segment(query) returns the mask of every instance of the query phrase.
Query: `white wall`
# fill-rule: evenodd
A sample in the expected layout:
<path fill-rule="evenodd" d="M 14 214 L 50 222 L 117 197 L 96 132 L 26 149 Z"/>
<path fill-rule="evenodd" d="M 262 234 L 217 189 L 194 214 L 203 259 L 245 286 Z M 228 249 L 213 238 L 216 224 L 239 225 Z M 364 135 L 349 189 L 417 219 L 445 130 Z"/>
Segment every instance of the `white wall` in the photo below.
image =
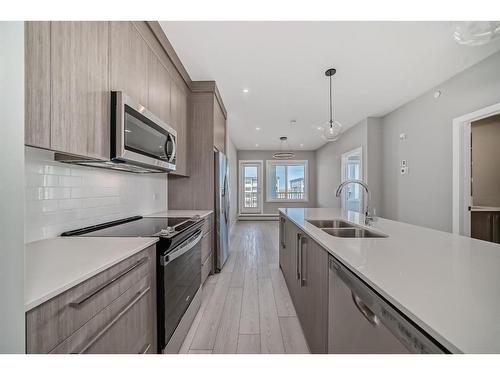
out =
<path fill-rule="evenodd" d="M 152 174 L 144 175 L 93 168 L 53 162 L 53 153 L 49 151 L 26 147 L 26 231 L 25 238 L 26 242 L 58 236 L 62 232 L 130 216 L 147 214 L 167 210 L 167 178 L 165 174 Z"/>
<path fill-rule="evenodd" d="M 24 330 L 25 325 L 24 302 L 24 151 L 24 22 L 0 22 L 0 50 L 3 51 L 0 61 L 0 111 L 2 119 L 0 141 L 0 299 L 0 353 L 25 353 Z"/>
<path fill-rule="evenodd" d="M 266 179 L 267 175 L 266 170 L 266 160 L 273 160 L 273 153 L 276 151 L 254 150 L 238 150 L 238 161 L 243 160 L 263 160 L 263 183 L 262 187 L 263 203 L 263 214 L 278 214 L 278 208 L 295 207 L 316 207 L 317 176 L 316 175 L 316 153 L 313 151 L 294 151 L 295 155 L 295 160 L 308 160 L 308 182 L 309 186 L 308 195 L 309 201 L 304 203 L 300 202 L 295 203 L 273 202 L 266 202 Z"/>
<path fill-rule="evenodd" d="M 229 167 L 229 182 L 230 204 L 230 229 L 237 219 L 238 205 L 238 168 L 237 151 L 233 142 L 231 138 L 228 130 L 226 133 L 226 148 Z"/>
<path fill-rule="evenodd" d="M 383 204 L 382 215 L 387 218 L 451 232 L 452 226 L 452 120 L 462 115 L 496 103 L 500 103 L 500 53 L 496 53 L 392 112 L 382 118 L 383 134 Z M 409 168 L 409 175 L 399 175 L 399 164 L 402 159 L 407 159 Z M 441 90 L 442 94 L 439 98 L 434 99 L 434 90 Z M 400 141 L 399 135 L 404 132 L 407 136 L 406 141 Z"/>

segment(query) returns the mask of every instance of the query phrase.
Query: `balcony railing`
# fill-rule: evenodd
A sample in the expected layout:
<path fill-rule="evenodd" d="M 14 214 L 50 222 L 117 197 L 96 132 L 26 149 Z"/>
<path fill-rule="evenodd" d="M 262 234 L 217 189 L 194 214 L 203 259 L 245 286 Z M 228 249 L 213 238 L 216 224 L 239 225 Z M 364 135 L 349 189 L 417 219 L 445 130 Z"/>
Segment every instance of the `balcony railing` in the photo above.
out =
<path fill-rule="evenodd" d="M 245 192 L 244 195 L 244 207 L 247 208 L 257 208 L 258 206 L 258 201 L 257 197 L 258 197 L 257 192 Z"/>
<path fill-rule="evenodd" d="M 277 192 L 276 195 L 276 199 L 291 200 L 303 200 L 305 196 L 304 192 Z"/>

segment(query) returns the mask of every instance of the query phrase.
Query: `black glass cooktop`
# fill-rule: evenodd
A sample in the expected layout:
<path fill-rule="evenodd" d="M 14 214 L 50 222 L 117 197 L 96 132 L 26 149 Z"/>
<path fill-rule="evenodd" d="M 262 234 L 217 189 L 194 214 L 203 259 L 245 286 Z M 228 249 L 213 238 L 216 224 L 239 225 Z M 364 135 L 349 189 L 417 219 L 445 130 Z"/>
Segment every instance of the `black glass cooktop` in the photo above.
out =
<path fill-rule="evenodd" d="M 170 234 L 179 233 L 198 222 L 190 218 L 170 217 L 142 217 L 138 216 L 134 217 L 115 221 L 97 225 L 63 233 L 62 236 L 77 236 L 100 237 L 151 237 L 160 236 L 160 232 L 168 227 L 174 227 L 175 230 L 171 230 Z"/>

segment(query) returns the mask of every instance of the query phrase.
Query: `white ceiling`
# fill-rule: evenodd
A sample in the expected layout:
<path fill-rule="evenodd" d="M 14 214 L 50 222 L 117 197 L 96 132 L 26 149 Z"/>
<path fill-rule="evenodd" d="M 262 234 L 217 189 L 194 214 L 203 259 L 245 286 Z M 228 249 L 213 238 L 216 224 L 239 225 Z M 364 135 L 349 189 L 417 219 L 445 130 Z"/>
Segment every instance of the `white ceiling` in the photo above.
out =
<path fill-rule="evenodd" d="M 188 72 L 193 80 L 216 80 L 228 112 L 228 124 L 233 141 L 238 149 L 278 149 L 280 144 L 279 137 L 285 135 L 289 137 L 289 146 L 293 149 L 315 149 L 324 144 L 316 127 L 328 121 L 328 81 L 323 72 L 330 66 L 338 70 L 334 78 L 334 106 L 337 118 L 346 129 L 368 116 L 382 116 L 471 66 L 500 49 L 500 41 L 481 47 L 466 47 L 457 45 L 451 38 L 452 28 L 450 22 L 185 22 L 160 21 L 161 25 Z M 294 127 L 290 126 L 291 119 L 298 121 Z M 249 88 L 249 93 L 243 93 L 242 88 Z"/>

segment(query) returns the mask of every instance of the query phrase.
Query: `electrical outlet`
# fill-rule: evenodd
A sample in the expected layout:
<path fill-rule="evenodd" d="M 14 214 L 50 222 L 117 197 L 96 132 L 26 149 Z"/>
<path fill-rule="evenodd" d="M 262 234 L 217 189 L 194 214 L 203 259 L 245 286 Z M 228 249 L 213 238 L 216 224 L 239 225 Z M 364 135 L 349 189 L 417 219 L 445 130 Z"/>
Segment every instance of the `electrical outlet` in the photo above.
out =
<path fill-rule="evenodd" d="M 401 175 L 405 175 L 408 174 L 408 167 L 401 167 L 400 169 L 400 173 Z"/>

